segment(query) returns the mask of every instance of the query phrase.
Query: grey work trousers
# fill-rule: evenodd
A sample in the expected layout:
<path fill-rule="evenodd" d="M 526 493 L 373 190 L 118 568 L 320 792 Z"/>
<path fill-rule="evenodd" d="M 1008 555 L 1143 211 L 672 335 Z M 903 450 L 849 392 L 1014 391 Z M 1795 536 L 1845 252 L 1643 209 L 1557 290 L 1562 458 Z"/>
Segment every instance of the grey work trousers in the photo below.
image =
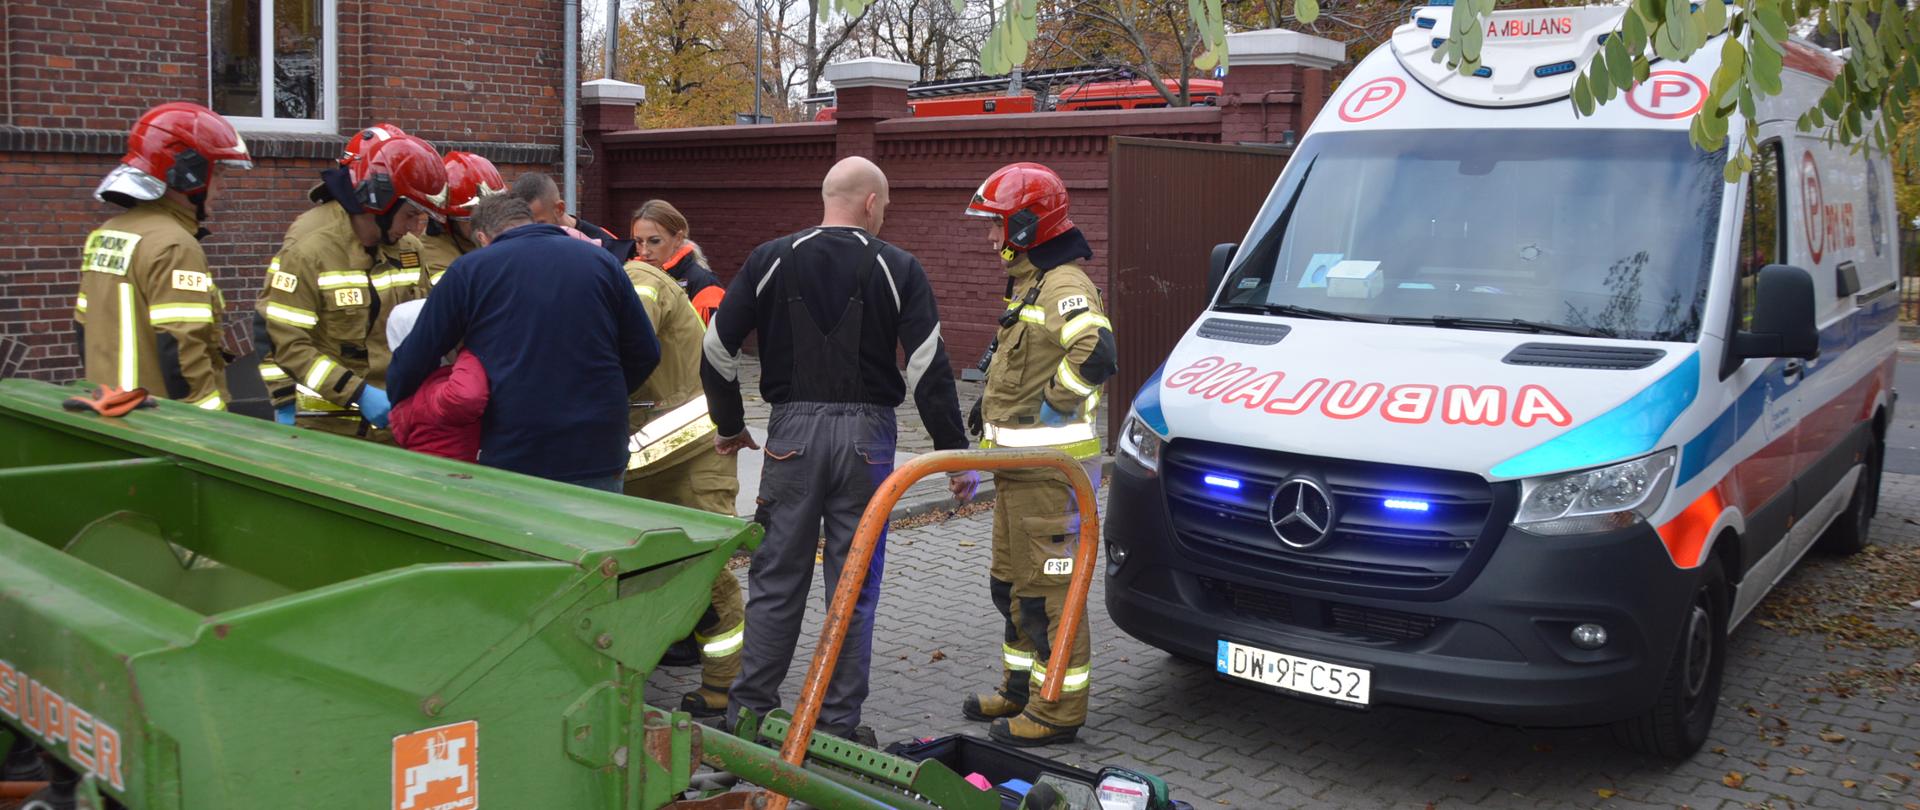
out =
<path fill-rule="evenodd" d="M 893 408 L 869 404 L 794 402 L 774 404 L 769 424 L 759 499 L 767 533 L 749 568 L 742 672 L 730 690 L 731 706 L 763 714 L 781 705 L 780 688 L 792 664 L 809 594 L 817 544 L 824 532 L 823 572 L 826 588 L 822 606 L 831 605 L 861 514 L 880 483 L 891 473 L 898 434 Z M 868 693 L 873 619 L 884 566 L 885 534 L 880 536 L 819 716 L 818 729 L 846 737 L 860 722 L 862 705 Z"/>

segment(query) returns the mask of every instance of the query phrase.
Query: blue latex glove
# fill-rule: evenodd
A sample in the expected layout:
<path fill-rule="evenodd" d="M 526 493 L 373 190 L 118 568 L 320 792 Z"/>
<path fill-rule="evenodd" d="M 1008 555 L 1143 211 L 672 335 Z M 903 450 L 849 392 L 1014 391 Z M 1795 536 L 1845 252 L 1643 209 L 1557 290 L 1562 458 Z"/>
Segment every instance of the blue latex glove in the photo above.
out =
<path fill-rule="evenodd" d="M 290 402 L 275 408 L 274 415 L 275 421 L 282 425 L 293 426 L 296 424 L 297 409 L 297 402 Z"/>
<path fill-rule="evenodd" d="M 1072 414 L 1064 414 L 1056 410 L 1048 403 L 1043 401 L 1039 417 L 1042 424 L 1052 427 L 1060 427 L 1069 423 L 1072 419 Z"/>
<path fill-rule="evenodd" d="M 384 390 L 375 386 L 368 385 L 363 387 L 360 395 L 356 401 L 363 418 L 376 427 L 387 428 L 391 404 Z"/>

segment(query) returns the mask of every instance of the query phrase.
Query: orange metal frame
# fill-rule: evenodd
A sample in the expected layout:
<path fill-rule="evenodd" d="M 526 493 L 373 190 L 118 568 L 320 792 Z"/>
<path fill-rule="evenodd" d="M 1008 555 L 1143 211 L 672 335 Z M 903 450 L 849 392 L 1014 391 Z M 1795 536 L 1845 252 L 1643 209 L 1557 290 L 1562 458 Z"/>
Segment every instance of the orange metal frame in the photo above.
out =
<path fill-rule="evenodd" d="M 915 457 L 896 469 L 880 486 L 863 513 L 842 572 L 782 748 L 782 758 L 795 765 L 801 764 L 846 635 L 855 605 L 880 536 L 888 524 L 892 508 L 909 487 L 921 479 L 937 473 L 1046 468 L 1060 470 L 1072 485 L 1081 520 L 1073 572 L 1040 696 L 1050 701 L 1059 699 L 1077 629 L 1082 622 L 1096 564 L 1099 536 L 1096 497 L 1089 477 L 1079 463 L 1061 451 L 1050 449 L 945 450 Z M 788 798 L 775 795 L 769 810 L 785 810 Z"/>

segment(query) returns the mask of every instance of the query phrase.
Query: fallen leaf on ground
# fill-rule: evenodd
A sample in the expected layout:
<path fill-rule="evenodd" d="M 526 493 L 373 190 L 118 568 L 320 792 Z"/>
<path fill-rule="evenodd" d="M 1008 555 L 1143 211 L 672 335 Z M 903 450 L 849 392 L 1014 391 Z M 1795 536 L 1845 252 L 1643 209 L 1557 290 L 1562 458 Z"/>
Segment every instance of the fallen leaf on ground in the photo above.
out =
<path fill-rule="evenodd" d="M 1742 786 L 1746 777 L 1738 772 L 1728 772 L 1721 780 L 1724 785 L 1731 788 L 1738 788 Z"/>
<path fill-rule="evenodd" d="M 940 650 L 936 650 L 931 655 L 931 661 L 936 662 L 943 660 L 947 657 L 944 652 Z"/>
<path fill-rule="evenodd" d="M 1841 785 L 1846 789 L 1853 789 L 1857 787 L 1858 783 L 1853 780 L 1842 780 Z"/>
<path fill-rule="evenodd" d="M 973 547 L 977 546 L 977 543 L 969 541 L 961 541 L 957 544 L 961 547 Z"/>
<path fill-rule="evenodd" d="M 1605 788 L 1600 788 L 1596 790 L 1598 797 L 1604 799 L 1610 799 L 1618 795 L 1616 790 Z"/>
<path fill-rule="evenodd" d="M 1715 746 L 1710 752 L 1719 755 L 1724 755 L 1727 753 L 1727 749 L 1723 746 Z"/>
<path fill-rule="evenodd" d="M 1858 731 L 1865 733 L 1869 733 L 1873 731 L 1871 722 L 1863 721 L 1858 728 Z"/>
<path fill-rule="evenodd" d="M 1789 774 L 1795 776 L 1803 776 L 1808 773 L 1806 770 L 1797 766 L 1791 766 L 1787 769 Z"/>
<path fill-rule="evenodd" d="M 1829 743 L 1838 743 L 1843 742 L 1848 738 L 1844 734 L 1830 730 L 1821 732 L 1818 736 L 1822 740 Z"/>

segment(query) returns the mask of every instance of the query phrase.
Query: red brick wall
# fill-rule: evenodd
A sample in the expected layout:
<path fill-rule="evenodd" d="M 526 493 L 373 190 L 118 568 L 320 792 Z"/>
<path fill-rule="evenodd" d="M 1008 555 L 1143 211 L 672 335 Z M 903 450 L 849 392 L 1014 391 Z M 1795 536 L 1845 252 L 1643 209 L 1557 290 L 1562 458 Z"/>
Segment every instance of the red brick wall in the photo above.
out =
<path fill-rule="evenodd" d="M 377 118 L 390 118 L 429 140 L 557 143 L 561 133 L 562 6 L 558 3 L 498 3 L 487 0 L 403 0 L 382 3 L 337 0 L 340 121 L 346 131 Z M 121 129 L 159 100 L 207 100 L 207 0 L 96 0 L 73 3 L 27 0 L 10 4 L 7 123 L 24 127 Z"/>
<path fill-rule="evenodd" d="M 7 36 L 12 48 L 4 85 L 4 116 L 0 150 L 0 216 L 9 238 L 0 241 L 0 337 L 24 340 L 29 347 L 22 373 L 59 382 L 78 376 L 80 361 L 70 335 L 79 253 L 85 234 L 118 209 L 92 200 L 90 191 L 117 160 L 126 129 L 143 110 L 166 99 L 207 103 L 206 0 L 156 0 L 152 2 L 26 0 L 9 4 Z M 561 136 L 562 9 L 559 3 L 496 3 L 479 0 L 407 0 L 395 3 L 337 0 L 340 132 L 384 119 L 439 144 L 490 153 L 508 179 L 529 168 L 555 172 Z M 304 194 L 343 140 L 338 133 L 321 136 L 267 135 L 243 131 L 258 156 L 255 171 L 231 173 L 219 192 L 204 245 L 233 317 L 248 317 L 286 225 L 308 205 Z"/>
<path fill-rule="evenodd" d="M 892 201 L 881 236 L 917 255 L 931 277 L 942 313 L 944 334 L 956 369 L 972 365 L 990 339 L 1003 304 L 1005 276 L 980 223 L 961 213 L 979 182 L 1000 165 L 1025 160 L 1043 162 L 1058 171 L 1070 186 L 1073 219 L 1091 242 L 1096 257 L 1084 267 L 1104 291 L 1107 287 L 1106 226 L 1109 136 L 1122 135 L 1218 142 L 1225 111 L 1200 109 L 1115 112 L 1044 113 L 968 118 L 887 120 L 874 127 L 874 159 L 889 176 Z M 602 187 L 583 182 L 584 210 L 611 211 L 604 224 L 625 235 L 627 214 L 646 198 L 662 197 L 683 211 L 716 272 L 729 279 L 755 245 L 819 222 L 819 181 L 847 145 L 836 141 L 834 122 L 785 125 L 626 132 L 603 135 L 598 177 L 609 177 L 602 203 L 595 198 Z"/>

